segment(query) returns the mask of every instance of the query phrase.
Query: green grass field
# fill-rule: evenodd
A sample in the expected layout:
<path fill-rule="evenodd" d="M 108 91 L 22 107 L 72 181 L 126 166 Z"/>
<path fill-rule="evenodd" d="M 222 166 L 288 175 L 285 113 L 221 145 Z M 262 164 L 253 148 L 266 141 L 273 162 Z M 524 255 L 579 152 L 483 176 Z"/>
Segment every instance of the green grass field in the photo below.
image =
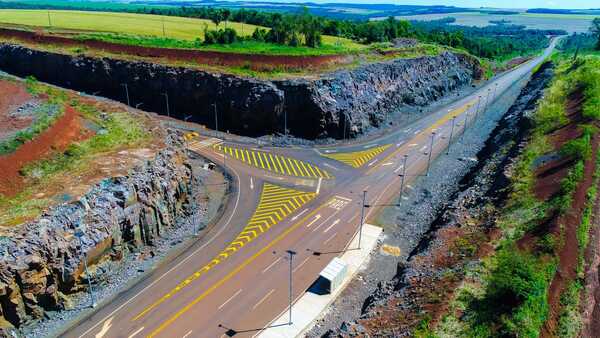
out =
<path fill-rule="evenodd" d="M 163 36 L 163 22 L 165 30 L 165 37 L 178 39 L 193 40 L 197 38 L 202 38 L 205 25 L 214 30 L 215 26 L 210 20 L 142 14 L 106 12 L 69 11 L 55 10 L 50 10 L 51 28 L 60 29 L 120 33 L 142 35 Z M 50 27 L 47 10 L 0 10 L 0 23 L 39 27 Z M 231 22 L 219 24 L 219 28 L 229 27 L 234 29 L 242 36 L 250 35 L 259 26 Z"/>
<path fill-rule="evenodd" d="M 199 43 L 195 39 L 202 39 L 205 26 L 212 30 L 216 26 L 209 20 L 155 15 L 111 12 L 98 12 L 51 10 L 0 10 L 0 24 L 20 25 L 24 26 L 50 28 L 54 30 L 72 30 L 81 32 L 81 38 L 86 38 L 126 44 L 158 47 L 177 48 L 189 48 L 244 53 L 291 55 L 314 55 L 347 53 L 360 50 L 367 47 L 351 40 L 329 36 L 323 36 L 323 44 L 320 48 L 293 47 L 250 41 L 243 41 L 228 45 L 212 45 L 206 46 Z M 218 28 L 230 27 L 234 29 L 242 36 L 250 36 L 258 26 L 233 22 L 223 23 Z M 50 23 L 48 17 L 48 12 L 50 16 Z"/>

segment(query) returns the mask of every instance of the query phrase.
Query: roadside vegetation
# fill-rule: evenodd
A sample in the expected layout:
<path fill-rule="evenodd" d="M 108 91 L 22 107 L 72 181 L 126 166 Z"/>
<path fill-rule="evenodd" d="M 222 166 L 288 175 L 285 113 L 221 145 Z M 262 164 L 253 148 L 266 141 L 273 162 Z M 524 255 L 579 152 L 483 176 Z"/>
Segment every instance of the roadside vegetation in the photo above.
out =
<path fill-rule="evenodd" d="M 573 62 L 571 58 L 559 57 L 556 76 L 533 116 L 533 127 L 527 144 L 511 169 L 511 181 L 509 198 L 499 212 L 496 225 L 503 233 L 495 243 L 495 252 L 465 273 L 468 277 L 456 293 L 448 312 L 438 325 L 418 329 L 430 336 L 490 337 L 494 336 L 537 337 L 545 330 L 546 334 L 562 337 L 578 337 L 582 326 L 580 308 L 582 296 L 585 265 L 585 251 L 589 243 L 589 235 L 594 207 L 597 201 L 597 185 L 600 172 L 600 154 L 596 146 L 600 112 L 600 58 L 588 56 Z M 558 184 L 544 183 L 548 175 L 545 171 L 553 167 L 560 172 Z M 570 262 L 568 253 L 571 238 L 575 238 L 576 262 Z M 565 130 L 576 130 L 577 136 L 558 142 L 566 134 Z M 551 296 L 551 288 L 560 295 L 557 300 Z M 579 198 L 581 189 L 585 189 L 583 202 Z M 581 97 L 579 106 L 573 106 L 578 97 Z M 592 178 L 586 168 L 594 168 Z M 574 210 L 584 210 L 580 215 Z"/>
<path fill-rule="evenodd" d="M 104 107 L 98 106 L 73 94 L 40 83 L 31 77 L 27 81 L 28 90 L 46 96 L 51 103 L 60 107 L 60 111 L 64 113 L 65 109 L 73 109 L 78 112 L 85 123 L 91 130 L 86 131 L 88 136 L 67 146 L 64 150 L 54 151 L 40 159 L 26 164 L 20 171 L 23 182 L 21 189 L 17 194 L 10 196 L 4 196 L 0 194 L 0 224 L 4 226 L 19 224 L 38 215 L 50 205 L 56 202 L 55 189 L 62 181 L 76 177 L 82 178 L 95 170 L 92 160 L 120 150 L 147 145 L 154 140 L 147 131 L 143 121 L 129 113 L 124 111 L 106 111 Z M 35 134 L 30 139 L 35 140 Z"/>
<path fill-rule="evenodd" d="M 202 7 L 159 8 L 136 9 L 141 14 L 106 12 L 55 11 L 34 10 L 30 11 L 0 10 L 0 22 L 16 25 L 32 26 L 52 30 L 58 33 L 65 29 L 82 31 L 80 38 L 156 47 L 169 47 L 229 51 L 243 53 L 306 55 L 340 54 L 356 52 L 374 43 L 391 43 L 400 38 L 407 38 L 459 49 L 479 57 L 497 61 L 504 61 L 519 56 L 532 55 L 548 45 L 547 35 L 565 34 L 560 30 L 528 30 L 523 26 L 501 24 L 482 28 L 451 25 L 451 18 L 424 23 L 396 19 L 392 17 L 383 20 L 369 21 L 354 21 L 313 16 L 306 8 L 301 14 L 291 14 L 243 9 L 235 10 L 202 6 Z"/>

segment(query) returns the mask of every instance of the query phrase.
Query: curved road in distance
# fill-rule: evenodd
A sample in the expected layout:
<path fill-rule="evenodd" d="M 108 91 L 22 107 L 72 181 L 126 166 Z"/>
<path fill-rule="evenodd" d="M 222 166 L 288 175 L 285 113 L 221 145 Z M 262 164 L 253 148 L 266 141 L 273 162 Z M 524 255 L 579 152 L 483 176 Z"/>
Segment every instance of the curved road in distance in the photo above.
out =
<path fill-rule="evenodd" d="M 359 229 L 363 192 L 366 191 L 366 205 L 388 204 L 400 191 L 401 173 L 406 170 L 405 185 L 426 171 L 429 157 L 434 158 L 445 152 L 452 131 L 454 141 L 478 117 L 487 105 L 487 96 L 492 101 L 525 76 L 550 55 L 557 42 L 554 38 L 549 48 L 540 56 L 498 77 L 475 92 L 403 128 L 367 142 L 310 149 L 268 148 L 256 149 L 254 145 L 204 138 L 191 143 L 188 148 L 228 168 L 234 180 L 230 201 L 218 223 L 200 237 L 189 249 L 161 265 L 134 286 L 116 297 L 62 335 L 66 337 L 253 337 L 288 308 L 288 287 L 289 265 L 286 250 L 295 250 L 293 272 L 293 294 L 295 300 L 308 289 L 331 259 L 344 251 Z M 375 218 L 378 207 L 365 208 L 365 222 Z"/>

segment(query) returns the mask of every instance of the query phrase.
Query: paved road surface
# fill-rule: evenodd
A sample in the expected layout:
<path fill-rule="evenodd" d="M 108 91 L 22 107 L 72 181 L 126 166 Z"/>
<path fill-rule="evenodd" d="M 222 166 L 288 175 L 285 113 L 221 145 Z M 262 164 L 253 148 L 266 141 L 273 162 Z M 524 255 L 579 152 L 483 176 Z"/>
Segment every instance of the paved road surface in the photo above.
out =
<path fill-rule="evenodd" d="M 406 127 L 367 142 L 310 149 L 257 148 L 253 145 L 223 141 L 215 138 L 200 138 L 189 143 L 190 149 L 227 167 L 234 179 L 230 201 L 217 225 L 201 236 L 191 248 L 172 261 L 158 268 L 145 279 L 107 304 L 66 333 L 65 337 L 252 337 L 288 308 L 288 285 L 289 263 L 286 250 L 294 250 L 293 271 L 293 295 L 295 299 L 307 290 L 330 260 L 344 250 L 360 228 L 363 197 L 366 193 L 365 221 L 372 219 L 379 208 L 398 196 L 403 172 L 407 188 L 415 176 L 427 173 L 428 161 L 444 153 L 452 135 L 453 141 L 475 120 L 492 100 L 533 70 L 552 50 L 554 43 L 543 55 L 496 79 L 477 91 Z"/>

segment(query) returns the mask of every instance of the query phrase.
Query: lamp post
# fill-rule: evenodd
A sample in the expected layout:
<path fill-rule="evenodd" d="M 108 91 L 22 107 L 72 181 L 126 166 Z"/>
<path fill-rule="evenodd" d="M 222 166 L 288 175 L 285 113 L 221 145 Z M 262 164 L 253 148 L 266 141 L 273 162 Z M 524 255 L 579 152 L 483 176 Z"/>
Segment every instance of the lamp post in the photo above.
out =
<path fill-rule="evenodd" d="M 361 249 L 362 232 L 364 221 L 364 213 L 366 205 L 366 196 L 367 192 L 365 189 L 363 192 L 363 198 L 361 212 L 361 220 L 359 228 L 359 234 L 358 249 Z"/>
<path fill-rule="evenodd" d="M 450 149 L 452 142 L 453 135 L 454 131 L 455 125 L 456 116 L 453 116 L 452 120 L 450 136 L 449 137 L 448 145 L 446 155 L 449 155 Z"/>
<path fill-rule="evenodd" d="M 125 89 L 127 104 L 128 106 L 132 106 L 130 104 L 130 100 L 128 88 L 128 84 L 126 83 L 120 85 L 125 88 Z"/>
<path fill-rule="evenodd" d="M 215 118 L 215 130 L 218 134 L 218 114 L 217 110 L 216 103 L 213 103 L 214 114 Z M 215 135 L 217 135 L 216 133 Z"/>
<path fill-rule="evenodd" d="M 167 114 L 168 117 L 170 117 L 170 111 L 169 102 L 168 93 L 166 92 L 161 94 L 165 97 L 165 98 Z"/>
<path fill-rule="evenodd" d="M 83 252 L 84 258 L 83 256 L 83 260 L 84 266 L 85 271 L 88 281 L 89 290 L 91 303 L 91 307 L 94 308 L 96 307 L 96 302 L 94 293 L 91 280 L 91 276 L 88 269 L 87 260 L 87 253 Z M 84 234 L 82 230 L 77 230 L 79 231 L 75 232 L 75 236 L 78 237 L 80 243 L 80 247 L 82 251 L 83 251 L 83 243 L 82 238 Z"/>
<path fill-rule="evenodd" d="M 402 198 L 405 180 L 406 172 L 406 168 L 408 155 L 406 153 L 404 156 L 403 166 L 403 170 L 401 176 L 401 185 L 400 190 L 399 203 L 400 203 Z"/>
<path fill-rule="evenodd" d="M 430 166 L 432 155 L 433 150 L 433 146 L 434 138 L 436 133 L 432 131 L 431 135 L 430 150 L 429 149 L 428 160 L 427 165 L 426 176 L 429 176 Z"/>
<path fill-rule="evenodd" d="M 286 251 L 289 255 L 289 320 L 288 325 L 292 325 L 292 304 L 293 290 L 292 286 L 293 268 L 293 256 L 297 254 L 295 251 L 290 250 L 286 250 Z"/>

